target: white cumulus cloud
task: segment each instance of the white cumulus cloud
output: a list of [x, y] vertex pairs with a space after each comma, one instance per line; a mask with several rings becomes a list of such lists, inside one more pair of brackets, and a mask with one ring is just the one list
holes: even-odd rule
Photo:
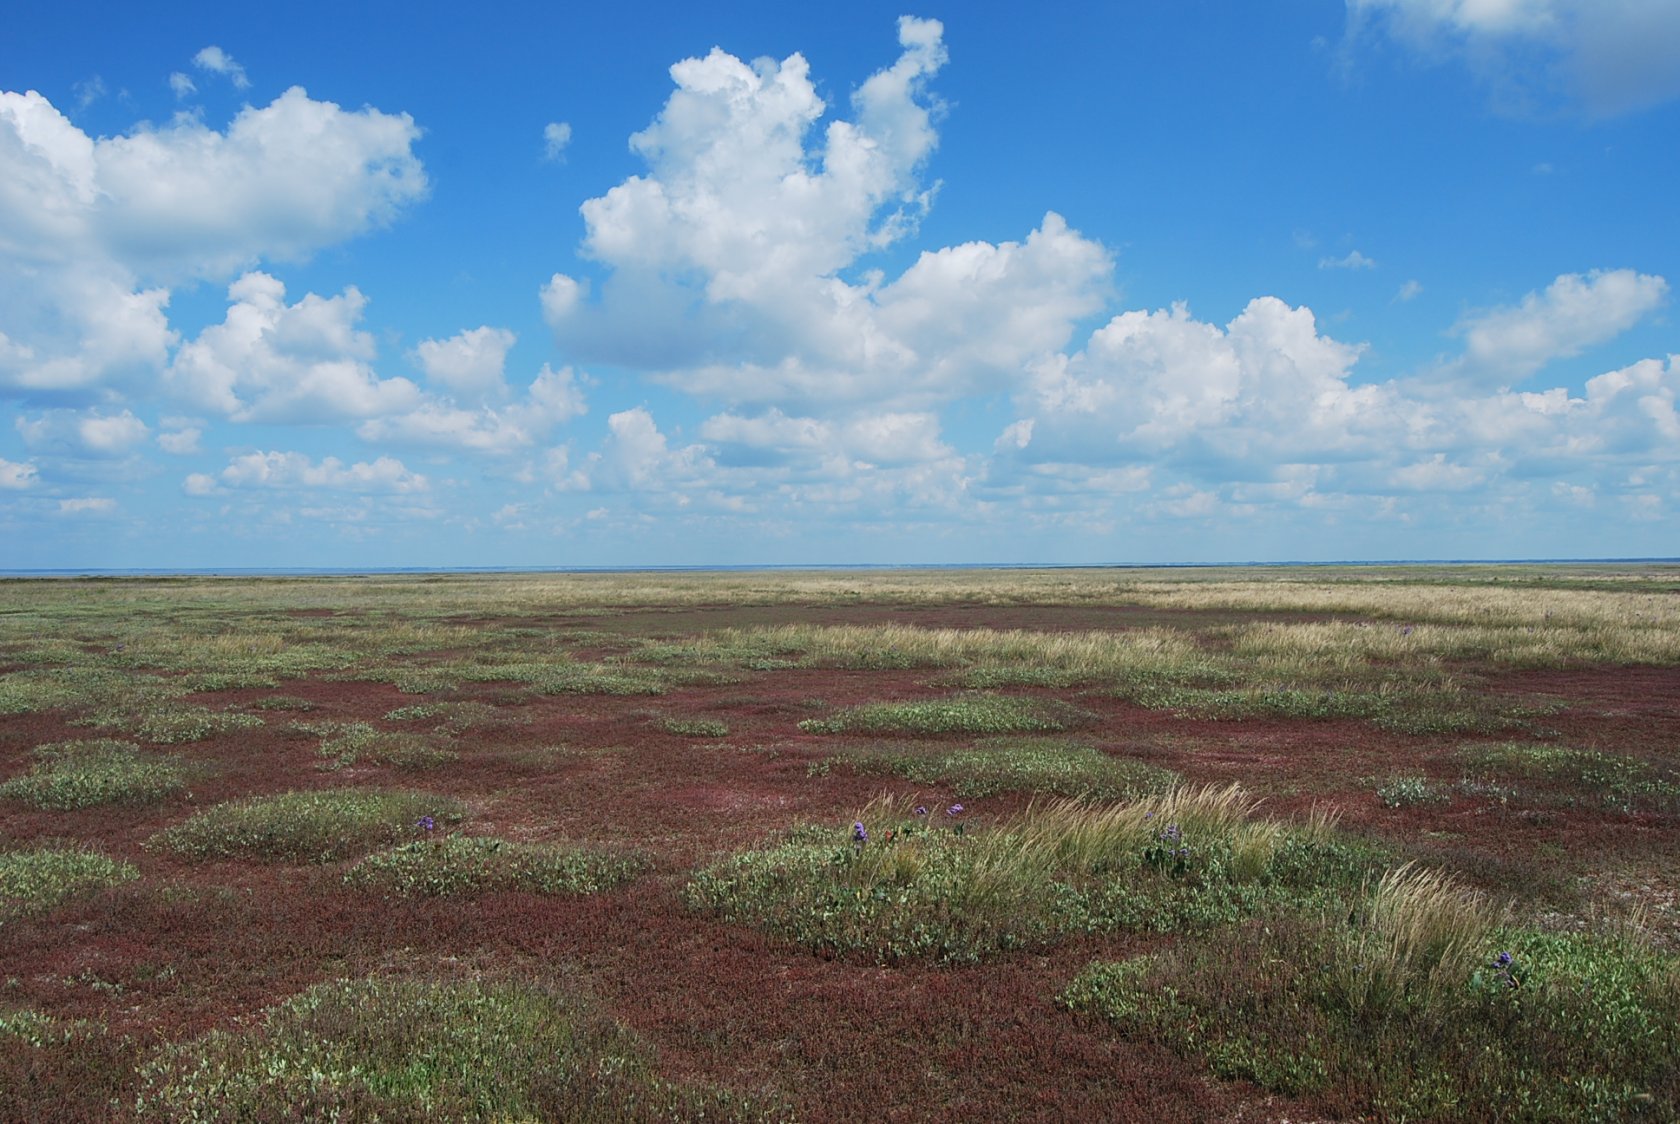
[[515, 333], [505, 329], [482, 326], [442, 340], [428, 339], [416, 346], [414, 357], [429, 382], [439, 385], [464, 398], [478, 400], [505, 395], [504, 368], [507, 353], [517, 340]]
[[347, 464], [330, 455], [317, 463], [303, 453], [275, 451], [238, 455], [212, 480], [199, 473], [188, 478], [187, 489], [192, 494], [207, 494], [212, 484], [231, 489], [316, 490], [398, 494], [424, 492], [430, 487], [427, 477], [410, 471], [400, 460], [382, 456], [373, 461]]
[[229, 79], [236, 88], [245, 89], [249, 87], [250, 83], [243, 66], [237, 62], [219, 46], [211, 45], [200, 50], [193, 58], [194, 65], [206, 71], [224, 76]]
[[122, 136], [92, 138], [37, 92], [0, 92], [0, 250], [0, 387], [23, 391], [81, 390], [161, 367], [176, 339], [165, 315], [170, 285], [189, 278], [222, 278], [261, 258], [297, 260], [390, 220], [426, 191], [426, 175], [410, 149], [420, 132], [409, 117], [370, 110], [346, 111], [294, 87], [265, 107], [244, 107], [224, 131], [210, 128], [194, 115], [180, 115], [164, 125], [141, 124]]
[[15, 425], [26, 446], [34, 451], [57, 453], [76, 457], [99, 458], [119, 457], [128, 454], [148, 439], [149, 427], [128, 409], [113, 415], [96, 409], [84, 412], [67, 409], [45, 411], [32, 419], [19, 415]]
[[1529, 376], [1553, 360], [1573, 356], [1632, 327], [1665, 301], [1669, 287], [1664, 278], [1624, 269], [1560, 275], [1544, 291], [1528, 293], [1518, 305], [1488, 311], [1462, 319], [1455, 331], [1466, 339], [1465, 355], [1454, 371], [1485, 382], [1509, 384]]
[[421, 389], [405, 378], [381, 379], [370, 364], [376, 351], [373, 336], [357, 327], [367, 300], [353, 287], [330, 299], [311, 293], [294, 304], [286, 304], [284, 284], [266, 273], [254, 272], [240, 277], [229, 289], [230, 306], [223, 323], [207, 327], [198, 337], [182, 346], [166, 374], [166, 385], [196, 408], [243, 422], [320, 423], [370, 418], [410, 410], [422, 401]]
[[648, 370], [675, 388], [728, 401], [806, 414], [840, 402], [912, 413], [979, 389], [1000, 389], [1023, 363], [1066, 344], [1075, 321], [1100, 309], [1113, 272], [1109, 254], [1052, 213], [1021, 242], [973, 242], [926, 253], [896, 279], [863, 268], [853, 279], [841, 275], [915, 230], [934, 193], [918, 176], [937, 143], [935, 122], [941, 108], [926, 86], [947, 59], [939, 22], [906, 18], [899, 22], [900, 57], [872, 76], [851, 97], [851, 118], [817, 126], [828, 110], [801, 55], [747, 63], [719, 50], [672, 67], [676, 88], [655, 120], [631, 140], [648, 169], [584, 204], [584, 251], [608, 270], [597, 295], [576, 279], [558, 273], [541, 291], [546, 316], [563, 346], [582, 355]]
[[409, 411], [369, 420], [357, 427], [358, 436], [372, 443], [470, 451], [496, 455], [508, 454], [541, 442], [558, 426], [586, 412], [586, 404], [580, 379], [570, 367], [556, 372], [545, 364], [520, 401], [501, 406], [467, 409], [431, 396]]

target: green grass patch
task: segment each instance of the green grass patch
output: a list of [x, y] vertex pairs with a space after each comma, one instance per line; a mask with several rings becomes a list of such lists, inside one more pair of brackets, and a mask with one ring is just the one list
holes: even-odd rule
[[728, 736], [729, 728], [726, 722], [714, 719], [688, 718], [668, 718], [661, 721], [660, 725], [666, 732], [684, 737], [697, 738], [722, 738]]
[[599, 892], [632, 879], [647, 864], [638, 856], [591, 847], [514, 843], [491, 837], [448, 836], [437, 839], [419, 839], [369, 856], [357, 863], [345, 876], [345, 883], [400, 896], [458, 896], [514, 890], [553, 895], [579, 895]]
[[275, 695], [254, 700], [246, 705], [251, 709], [281, 711], [307, 712], [316, 709], [316, 704], [308, 700], [299, 697], [283, 695]]
[[1467, 786], [1496, 785], [1507, 788], [1508, 798], [1526, 804], [1602, 807], [1628, 812], [1639, 811], [1680, 812], [1680, 771], [1658, 768], [1634, 758], [1544, 743], [1503, 742], [1462, 746], [1458, 754], [1465, 768]]
[[197, 742], [238, 731], [259, 728], [265, 724], [260, 716], [229, 710], [214, 710], [206, 707], [175, 704], [164, 704], [137, 714], [120, 716], [110, 721], [99, 721], [98, 725], [111, 725], [132, 729], [139, 738], [155, 743], [174, 744]]
[[1413, 774], [1392, 776], [1376, 783], [1376, 794], [1385, 807], [1398, 809], [1424, 805], [1450, 802], [1451, 796], [1450, 792], [1432, 783], [1425, 777]]
[[845, 709], [829, 717], [808, 719], [798, 724], [803, 731], [822, 734], [892, 734], [910, 736], [930, 736], [954, 734], [978, 735], [1024, 733], [1053, 733], [1089, 724], [1095, 720], [1089, 712], [1057, 700], [973, 692], [937, 699], [897, 703], [874, 703]]
[[1123, 800], [1175, 788], [1180, 778], [1172, 771], [1130, 759], [1113, 757], [1086, 743], [1056, 737], [1009, 737], [981, 739], [970, 747], [954, 749], [943, 743], [912, 747], [886, 746], [847, 750], [818, 764], [823, 773], [832, 765], [844, 765], [863, 773], [885, 773], [901, 776], [920, 784], [947, 788], [963, 801], [1014, 791], [1103, 800]]
[[644, 1121], [765, 1119], [768, 1114], [725, 1092], [668, 1082], [657, 1074], [649, 1051], [631, 1034], [554, 985], [518, 981], [377, 979], [323, 983], [266, 1010], [254, 1024], [234, 1031], [219, 1030], [162, 1050], [142, 1068], [136, 1108], [140, 1120], [241, 1120], [257, 1124], [290, 1120], [491, 1120]]
[[439, 822], [455, 823], [463, 817], [462, 805], [452, 798], [423, 793], [356, 789], [333, 789], [252, 798], [216, 805], [152, 836], [145, 846], [196, 860], [243, 858], [328, 863], [415, 836], [420, 818], [430, 816]]
[[1445, 880], [1403, 869], [1387, 876], [1353, 912], [1275, 916], [1214, 943], [1185, 941], [1157, 954], [1127, 961], [1094, 963], [1070, 984], [1061, 1002], [1102, 1016], [1129, 1039], [1154, 1041], [1205, 1060], [1214, 1074], [1291, 1095], [1316, 1094], [1330, 1098], [1333, 1115], [1398, 1120], [1669, 1120], [1680, 1102], [1680, 1056], [1674, 1048], [1673, 1028], [1680, 1016], [1680, 970], [1675, 961], [1624, 935], [1555, 934], [1498, 926], [1489, 911]]
[[68, 810], [109, 803], [150, 803], [183, 791], [188, 773], [184, 762], [176, 757], [144, 753], [131, 743], [107, 739], [93, 739], [42, 745], [33, 751], [37, 762], [28, 773], [0, 785], [0, 797], [16, 799], [41, 809]]
[[420, 770], [434, 768], [457, 759], [459, 755], [447, 747], [446, 740], [435, 735], [381, 731], [365, 722], [293, 722], [292, 731], [321, 738], [317, 753], [324, 759], [323, 768], [335, 770], [358, 764], [380, 765], [405, 770]]
[[474, 701], [440, 701], [396, 708], [384, 715], [387, 720], [401, 722], [433, 722], [433, 729], [441, 733], [460, 734], [473, 729], [512, 726], [528, 722], [527, 718], [510, 712], [505, 708]]
[[39, 848], [35, 849], [0, 852], [0, 916], [48, 909], [79, 895], [121, 884], [138, 878], [138, 871], [130, 864], [84, 849]]
[[664, 694], [665, 678], [655, 670], [625, 665], [562, 662], [518, 662], [468, 667], [461, 669], [462, 679], [477, 682], [516, 682], [524, 684], [537, 693], [546, 695], [589, 694], [628, 696]]
[[1042, 945], [1069, 934], [1114, 931], [1197, 931], [1234, 922], [1270, 902], [1292, 900], [1360, 880], [1372, 863], [1365, 850], [1335, 838], [1326, 820], [1296, 828], [1253, 818], [1253, 801], [1235, 788], [1180, 790], [1124, 804], [1103, 806], [1064, 799], [989, 828], [967, 831], [963, 808], [917, 809], [884, 797], [869, 806], [849, 829], [803, 828], [779, 845], [736, 855], [697, 872], [684, 891], [690, 907], [757, 927], [825, 954], [859, 955], [885, 963], [915, 958], [968, 963], [995, 952]]

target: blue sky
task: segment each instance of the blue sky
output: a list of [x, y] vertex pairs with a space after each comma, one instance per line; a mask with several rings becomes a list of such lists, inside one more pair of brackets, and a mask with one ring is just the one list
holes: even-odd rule
[[1430, 558], [1674, 556], [1680, 522], [1680, 345], [1672, 290], [1680, 276], [1680, 0], [1314, 0], [906, 7], [865, 2], [837, 6], [644, 4], [585, 11], [558, 5], [170, 5], [163, 11], [69, 3], [9, 13], [0, 70], [0, 569], [130, 567], [1182, 562]]

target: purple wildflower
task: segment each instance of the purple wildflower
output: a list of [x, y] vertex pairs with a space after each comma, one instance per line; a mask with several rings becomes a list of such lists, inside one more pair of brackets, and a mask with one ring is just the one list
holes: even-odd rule
[[416, 822], [416, 826], [428, 833], [432, 832], [435, 827], [435, 821], [433, 817], [429, 815], [424, 815]]
[[946, 810], [946, 815], [954, 817], [963, 813], [965, 810], [964, 804], [958, 803], [949, 806]]
[[860, 845], [868, 841], [868, 835], [866, 829], [862, 822], [854, 822], [852, 830], [852, 838], [854, 842]]
[[918, 817], [925, 817], [928, 813], [928, 808], [924, 805], [919, 805], [914, 808], [913, 814]]

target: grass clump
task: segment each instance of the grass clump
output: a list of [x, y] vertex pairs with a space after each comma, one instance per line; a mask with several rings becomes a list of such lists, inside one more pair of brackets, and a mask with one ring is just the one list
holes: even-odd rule
[[861, 733], [930, 736], [953, 734], [982, 735], [1059, 732], [1094, 721], [1092, 714], [1061, 701], [984, 693], [967, 693], [940, 699], [895, 703], [877, 703], [848, 708], [828, 718], [802, 720], [799, 727], [808, 733], [831, 734]]
[[457, 800], [424, 793], [352, 789], [332, 789], [258, 797], [216, 805], [152, 836], [145, 846], [197, 860], [244, 858], [314, 862], [336, 861], [411, 836], [423, 816], [458, 823], [464, 812]]
[[1660, 769], [1637, 759], [1594, 751], [1540, 743], [1504, 742], [1464, 746], [1459, 755], [1466, 769], [1466, 788], [1496, 784], [1507, 790], [1504, 795], [1521, 803], [1558, 806], [1595, 806], [1624, 812], [1645, 811], [1680, 813], [1680, 771]]
[[79, 895], [131, 881], [139, 876], [134, 866], [89, 850], [49, 848], [0, 852], [0, 917], [48, 909]]
[[148, 709], [140, 715], [110, 724], [132, 728], [140, 739], [160, 744], [178, 744], [196, 742], [233, 732], [261, 727], [265, 723], [260, 716], [225, 710], [215, 710], [204, 707], [171, 704]]
[[442, 745], [437, 738], [408, 732], [382, 732], [366, 722], [330, 722], [294, 723], [292, 729], [297, 732], [320, 737], [318, 752], [325, 761], [323, 768], [336, 770], [360, 763], [410, 770], [433, 768], [457, 759], [458, 754]]
[[1074, 932], [1201, 930], [1240, 919], [1269, 901], [1313, 894], [1326, 887], [1356, 881], [1370, 864], [1361, 851], [1332, 837], [1327, 819], [1298, 828], [1253, 818], [1253, 801], [1235, 787], [1180, 789], [1124, 804], [1104, 805], [1063, 799], [984, 830], [968, 831], [964, 806], [956, 803], [940, 812], [884, 797], [866, 807], [848, 832], [806, 828], [777, 846], [733, 856], [698, 872], [684, 891], [690, 906], [766, 930], [822, 953], [864, 955], [884, 963], [913, 958], [969, 963], [993, 952], [1042, 945]]
[[664, 677], [654, 670], [627, 666], [559, 661], [510, 663], [464, 668], [461, 678], [478, 682], [519, 682], [541, 695], [594, 694], [622, 696], [659, 695], [665, 693]]
[[300, 697], [284, 695], [273, 695], [254, 700], [247, 705], [252, 709], [305, 712], [316, 709], [316, 704]]
[[36, 763], [29, 772], [0, 785], [0, 797], [16, 799], [41, 809], [69, 810], [109, 803], [150, 803], [183, 791], [186, 783], [186, 767], [178, 757], [143, 754], [134, 744], [110, 739], [93, 739], [55, 743], [35, 748]]
[[554, 985], [515, 981], [374, 978], [320, 984], [264, 1011], [258, 1021], [234, 1031], [219, 1030], [160, 1051], [142, 1069], [136, 1108], [140, 1120], [493, 1120], [658, 1121], [678, 1119], [737, 1120], [765, 1118], [737, 1096], [705, 1088], [673, 1084], [657, 1075], [648, 1050], [628, 1032]]
[[1149, 957], [1091, 964], [1061, 995], [1064, 1005], [1099, 1014], [1130, 1038], [1152, 1040], [1206, 1060], [1215, 1074], [1290, 1095], [1317, 1094], [1335, 1115], [1454, 1121], [1675, 1119], [1680, 1097], [1680, 1053], [1673, 1048], [1672, 1027], [1680, 1012], [1680, 971], [1673, 957], [1654, 952], [1629, 934], [1556, 934], [1503, 926], [1482, 900], [1441, 875], [1406, 867], [1389, 872], [1345, 917], [1340, 911], [1278, 915], [1244, 928], [1216, 947], [1186, 942]]
[[1397, 809], [1435, 803], [1445, 803], [1450, 801], [1450, 794], [1430, 783], [1427, 778], [1417, 775], [1401, 775], [1387, 778], [1376, 785], [1376, 794], [1385, 807]]
[[514, 843], [491, 837], [450, 836], [436, 840], [420, 839], [368, 856], [356, 864], [345, 876], [346, 883], [400, 896], [457, 896], [513, 890], [552, 895], [581, 895], [599, 892], [632, 879], [646, 864], [639, 856], [586, 847]]
[[1046, 737], [984, 738], [970, 747], [952, 750], [942, 745], [912, 749], [873, 748], [846, 753], [821, 763], [820, 772], [833, 764], [849, 764], [859, 772], [883, 772], [902, 776], [921, 785], [948, 787], [959, 799], [972, 800], [1014, 790], [1070, 797], [1081, 796], [1096, 800], [1120, 800], [1166, 791], [1178, 784], [1178, 775], [1169, 770], [1130, 759], [1113, 757], [1086, 743]]
[[668, 718], [659, 723], [666, 732], [679, 736], [695, 738], [720, 738], [728, 736], [729, 732], [728, 724], [721, 720], [692, 718], [686, 719]]

